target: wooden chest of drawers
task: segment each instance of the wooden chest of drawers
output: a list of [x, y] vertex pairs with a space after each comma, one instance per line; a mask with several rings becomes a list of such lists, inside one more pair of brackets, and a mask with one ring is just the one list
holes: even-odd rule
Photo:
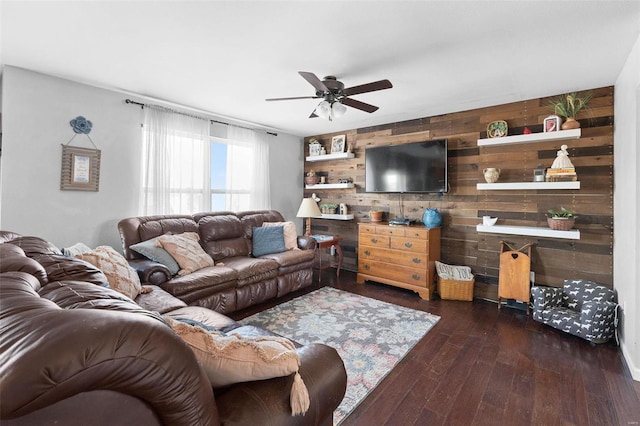
[[416, 291], [422, 299], [430, 299], [434, 290], [435, 261], [440, 259], [440, 228], [426, 228], [422, 226], [391, 226], [385, 223], [376, 224], [362, 223], [359, 226], [358, 253], [358, 269], [357, 282], [362, 283], [366, 280], [374, 281]]

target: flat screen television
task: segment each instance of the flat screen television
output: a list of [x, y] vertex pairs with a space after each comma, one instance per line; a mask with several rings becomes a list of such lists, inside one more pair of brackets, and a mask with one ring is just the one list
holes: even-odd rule
[[365, 192], [382, 193], [444, 193], [448, 191], [447, 163], [447, 139], [420, 142], [376, 147], [365, 148]]

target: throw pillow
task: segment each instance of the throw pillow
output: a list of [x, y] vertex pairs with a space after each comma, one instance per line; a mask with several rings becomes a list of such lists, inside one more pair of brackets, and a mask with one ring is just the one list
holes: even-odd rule
[[246, 337], [230, 334], [226, 335], [218, 331], [208, 331], [203, 328], [191, 325], [165, 316], [164, 318], [172, 328], [193, 351], [199, 363], [205, 371], [213, 387], [218, 387], [241, 382], [261, 380], [277, 377], [282, 377], [295, 373], [294, 381], [291, 391], [291, 406], [293, 415], [306, 413], [310, 403], [307, 389], [298, 372], [300, 363], [298, 355], [292, 342], [284, 337], [274, 336], [266, 336]]
[[142, 291], [140, 280], [135, 270], [131, 268], [125, 258], [118, 252], [110, 246], [99, 246], [90, 253], [78, 254], [75, 257], [85, 261], [100, 269], [107, 278], [110, 287], [134, 300]]
[[279, 226], [283, 226], [284, 238], [285, 246], [287, 250], [292, 250], [298, 248], [297, 237], [297, 230], [295, 224], [290, 221], [285, 222], [265, 222], [261, 225], [264, 227]]
[[214, 266], [214, 261], [202, 248], [199, 243], [199, 237], [197, 233], [193, 232], [184, 232], [186, 233], [171, 235], [163, 235], [157, 238], [156, 245], [165, 249], [177, 262], [180, 268], [178, 275], [183, 276], [208, 266]]
[[285, 247], [283, 226], [275, 226], [271, 227], [254, 227], [252, 234], [252, 252], [254, 257], [258, 257], [269, 254], [278, 253], [286, 251], [286, 245]]
[[177, 274], [180, 268], [176, 261], [166, 250], [161, 247], [156, 246], [157, 237], [130, 246], [129, 248], [153, 261], [163, 264], [167, 267], [172, 275]]

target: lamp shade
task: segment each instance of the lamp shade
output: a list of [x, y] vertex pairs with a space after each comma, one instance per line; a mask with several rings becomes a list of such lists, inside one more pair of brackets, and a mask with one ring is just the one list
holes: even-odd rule
[[331, 106], [329, 102], [325, 100], [322, 100], [318, 105], [315, 110], [315, 114], [320, 117], [326, 119], [330, 117], [331, 111]]
[[335, 101], [332, 106], [333, 114], [334, 118], [338, 118], [344, 115], [347, 109], [342, 103]]
[[311, 198], [303, 198], [300, 206], [296, 216], [299, 217], [304, 218], [317, 217], [321, 217], [322, 214], [316, 202]]

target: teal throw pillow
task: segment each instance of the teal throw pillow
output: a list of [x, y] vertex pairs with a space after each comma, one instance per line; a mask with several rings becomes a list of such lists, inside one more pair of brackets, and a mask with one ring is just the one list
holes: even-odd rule
[[286, 248], [284, 240], [284, 226], [272, 226], [270, 227], [253, 227], [253, 234], [252, 242], [253, 248], [253, 256], [258, 257], [269, 254], [278, 253], [286, 251]]
[[180, 267], [176, 261], [164, 248], [155, 246], [157, 238], [153, 238], [130, 246], [129, 248], [153, 261], [163, 264], [168, 268], [172, 276], [178, 273]]

